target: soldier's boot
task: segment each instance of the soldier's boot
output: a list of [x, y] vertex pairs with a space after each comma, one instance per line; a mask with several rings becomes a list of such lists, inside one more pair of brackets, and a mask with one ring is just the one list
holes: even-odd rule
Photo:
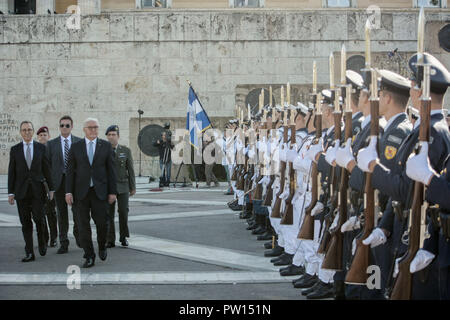
[[318, 289], [319, 284], [320, 286], [321, 281], [317, 279], [317, 280], [313, 286], [309, 288], [303, 289], [301, 292], [301, 293], [303, 296], [307, 296], [309, 294], [313, 292], [317, 289]]
[[281, 276], [289, 276], [300, 275], [305, 273], [305, 270], [303, 266], [296, 266], [292, 264], [287, 267], [283, 268], [282, 267], [279, 271]]
[[294, 284], [294, 288], [309, 288], [313, 286], [317, 280], [317, 276], [316, 275], [312, 275], [305, 273], [303, 277], [299, 278]]
[[274, 266], [287, 266], [291, 264], [292, 264], [293, 256], [294, 256], [293, 254], [289, 254], [285, 252], [277, 259], [277, 260], [273, 262]]
[[256, 217], [256, 222], [258, 225], [258, 227], [252, 231], [252, 234], [255, 235], [260, 235], [266, 232], [265, 223], [265, 216], [261, 214], [257, 214]]
[[321, 281], [320, 282], [315, 291], [312, 292], [305, 297], [308, 299], [325, 299], [330, 298], [334, 296], [334, 293], [333, 284], [329, 283], [328, 284]]
[[254, 213], [253, 207], [253, 203], [247, 203], [242, 219], [249, 219], [254, 215], [253, 211]]
[[262, 234], [257, 237], [257, 240], [260, 241], [268, 240], [272, 239], [273, 235], [274, 235], [273, 230], [271, 226], [270, 221], [268, 218], [269, 217], [264, 217], [265, 221], [265, 226], [266, 230], [265, 233]]
[[265, 251], [264, 256], [267, 257], [277, 257], [273, 259], [270, 261], [273, 262], [272, 260], [277, 260], [278, 257], [284, 253], [284, 248], [280, 247], [277, 243], [276, 245], [273, 249]]

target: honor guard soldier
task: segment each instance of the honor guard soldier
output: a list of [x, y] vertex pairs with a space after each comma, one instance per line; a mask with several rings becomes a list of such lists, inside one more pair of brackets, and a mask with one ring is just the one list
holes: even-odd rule
[[[406, 217], [395, 213], [403, 213], [410, 209], [413, 186], [413, 182], [406, 174], [406, 162], [417, 144], [419, 136], [420, 118], [416, 123], [414, 129], [407, 137], [399, 148], [396, 155], [396, 168], [391, 170], [380, 162], [374, 144], [358, 153], [358, 167], [367, 172], [373, 172], [372, 181], [373, 187], [386, 193], [391, 198], [379, 224], [363, 242], [366, 246], [370, 244], [372, 248], [387, 242], [389, 237], [392, 237], [393, 244], [399, 253], [395, 258], [401, 257], [407, 249], [403, 236], [408, 227], [405, 221]], [[430, 141], [428, 151], [431, 166], [436, 172], [440, 172], [444, 167], [444, 163], [450, 151], [450, 135], [443, 111], [443, 99], [450, 81], [449, 71], [434, 56], [424, 52], [424, 63], [431, 65], [430, 80], [431, 116], [430, 121]], [[439, 299], [438, 280], [438, 264], [435, 260], [420, 275], [413, 274], [412, 299]], [[411, 99], [415, 108], [420, 109], [420, 98], [423, 90], [416, 86], [416, 81], [413, 80], [412, 87], [410, 91]], [[416, 74], [417, 68], [417, 54], [408, 61], [411, 71]]]
[[119, 223], [119, 232], [120, 236], [119, 240], [124, 247], [128, 246], [128, 242], [126, 238], [129, 237], [128, 221], [129, 203], [129, 196], [133, 196], [136, 192], [135, 174], [134, 172], [133, 161], [130, 148], [118, 144], [120, 136], [119, 135], [119, 127], [116, 125], [112, 125], [107, 128], [106, 132], [107, 140], [111, 143], [113, 150], [113, 154], [115, 161], [117, 176], [117, 201], [109, 205], [107, 242], [107, 248], [115, 247], [115, 225], [114, 221], [115, 215], [115, 204], [118, 203]]

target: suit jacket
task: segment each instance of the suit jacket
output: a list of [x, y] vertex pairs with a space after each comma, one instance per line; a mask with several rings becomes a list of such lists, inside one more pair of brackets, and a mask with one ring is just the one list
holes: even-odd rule
[[42, 182], [43, 182], [44, 178], [47, 182], [50, 190], [54, 190], [51, 178], [50, 169], [50, 164], [47, 155], [46, 147], [43, 145], [33, 140], [33, 157], [30, 169], [28, 169], [23, 149], [23, 141], [13, 146], [10, 151], [10, 157], [8, 173], [8, 194], [14, 194], [16, 200], [23, 200], [26, 196], [28, 187], [31, 183], [33, 194], [44, 197], [44, 190]]
[[111, 144], [107, 141], [97, 138], [97, 141], [92, 165], [90, 164], [87, 152], [85, 139], [83, 137], [80, 141], [73, 143], [69, 151], [69, 157], [66, 175], [66, 193], [72, 193], [75, 201], [82, 200], [87, 196], [90, 186], [90, 182], [92, 177], [93, 184], [97, 197], [101, 200], [107, 200], [108, 194], [117, 194], [117, 177], [113, 152]]
[[[61, 145], [61, 136], [59, 136], [49, 141], [47, 145], [48, 157], [50, 161], [51, 165], [51, 175], [53, 184], [55, 191], [59, 189], [61, 184], [63, 172], [64, 172], [64, 158], [63, 151]], [[72, 135], [72, 144], [81, 140], [81, 138]]]
[[115, 156], [115, 160], [117, 176], [117, 190], [119, 194], [129, 192], [136, 189], [135, 176], [132, 157], [130, 149], [122, 145], [118, 145], [116, 149]]

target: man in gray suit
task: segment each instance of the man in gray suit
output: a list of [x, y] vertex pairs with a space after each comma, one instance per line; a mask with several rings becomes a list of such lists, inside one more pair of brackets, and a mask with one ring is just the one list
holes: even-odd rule
[[[57, 252], [59, 254], [67, 253], [69, 244], [68, 235], [69, 224], [68, 207], [65, 198], [66, 191], [65, 186], [66, 175], [68, 156], [71, 145], [81, 139], [71, 134], [73, 127], [73, 119], [69, 116], [64, 116], [59, 120], [60, 131], [61, 135], [54, 139], [48, 142], [48, 151], [51, 164], [51, 175], [54, 188], [56, 201], [58, 222], [60, 246]], [[80, 244], [78, 238], [78, 228], [76, 220], [76, 211], [74, 207], [72, 207], [74, 225], [73, 232], [77, 244], [80, 248]]]

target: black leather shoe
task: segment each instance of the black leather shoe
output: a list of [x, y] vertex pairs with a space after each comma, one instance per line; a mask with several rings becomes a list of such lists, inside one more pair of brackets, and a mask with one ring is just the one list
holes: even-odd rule
[[107, 242], [106, 244], [106, 248], [111, 248], [115, 247], [115, 244], [112, 242]]
[[318, 288], [321, 284], [321, 281], [319, 280], [317, 280], [313, 286], [309, 288], [305, 289], [302, 290], [301, 293], [303, 296], [306, 296], [311, 293], [318, 289]]
[[82, 267], [85, 268], [89, 268], [94, 266], [95, 264], [95, 257], [93, 258], [86, 258], [86, 259]]
[[300, 280], [294, 283], [294, 287], [297, 288], [308, 288], [313, 286], [317, 280], [317, 276], [312, 276], [306, 273], [305, 274]]
[[41, 246], [39, 246], [39, 252], [41, 256], [45, 256], [47, 251], [47, 243], [45, 243]]
[[257, 239], [259, 241], [271, 240], [273, 235], [272, 234], [270, 231], [266, 231], [265, 233], [258, 236]]
[[57, 254], [64, 254], [68, 252], [68, 247], [64, 246], [62, 246], [57, 250]]
[[299, 278], [292, 280], [292, 284], [295, 285], [295, 283], [299, 281], [303, 278], [304, 274], [299, 277]]
[[30, 254], [26, 254], [24, 258], [20, 261], [25, 262], [30, 262], [35, 260], [35, 257], [33, 253], [28, 253]]
[[238, 205], [234, 206], [230, 206], [230, 209], [233, 211], [241, 211], [243, 210], [243, 206], [241, 205]]
[[[267, 249], [272, 249], [272, 241], [271, 241], [264, 243], [264, 248]], [[275, 244], [276, 246], [276, 241]]]
[[291, 264], [292, 263], [293, 255], [285, 253], [279, 257], [279, 260], [278, 260], [273, 263], [275, 267], [276, 266], [286, 266]]
[[105, 261], [107, 257], [107, 252], [106, 248], [103, 250], [99, 250], [99, 256], [102, 261]]
[[50, 240], [49, 247], [53, 247], [52, 248], [57, 246], [57, 242], [56, 239], [52, 239], [54, 240]]
[[252, 217], [252, 213], [250, 212], [246, 212], [248, 213], [244, 213], [242, 216], [242, 219], [248, 219]]
[[254, 223], [250, 223], [246, 229], [247, 230], [253, 230], [258, 228], [259, 227], [257, 223], [256, 222]]
[[267, 230], [264, 227], [260, 226], [259, 227], [253, 230], [252, 233], [254, 235], [260, 235], [264, 234]]
[[276, 259], [272, 259], [271, 261], [271, 262], [275, 262], [273, 261], [272, 260], [278, 260], [277, 258], [284, 253], [284, 249], [281, 247], [277, 245], [272, 249], [267, 251], [265, 251], [264, 256], [267, 257], [276, 257]]
[[300, 275], [304, 273], [304, 267], [300, 266], [296, 266], [292, 264], [287, 267], [288, 268], [280, 269], [280, 275], [283, 276], [289, 276]]
[[334, 295], [333, 285], [331, 284], [326, 284], [322, 282], [320, 282], [320, 283], [316, 289], [316, 290], [312, 292], [305, 297], [308, 299], [324, 299], [333, 297]]
[[121, 241], [121, 245], [124, 247], [128, 247], [129, 245], [128, 241], [125, 239]]

